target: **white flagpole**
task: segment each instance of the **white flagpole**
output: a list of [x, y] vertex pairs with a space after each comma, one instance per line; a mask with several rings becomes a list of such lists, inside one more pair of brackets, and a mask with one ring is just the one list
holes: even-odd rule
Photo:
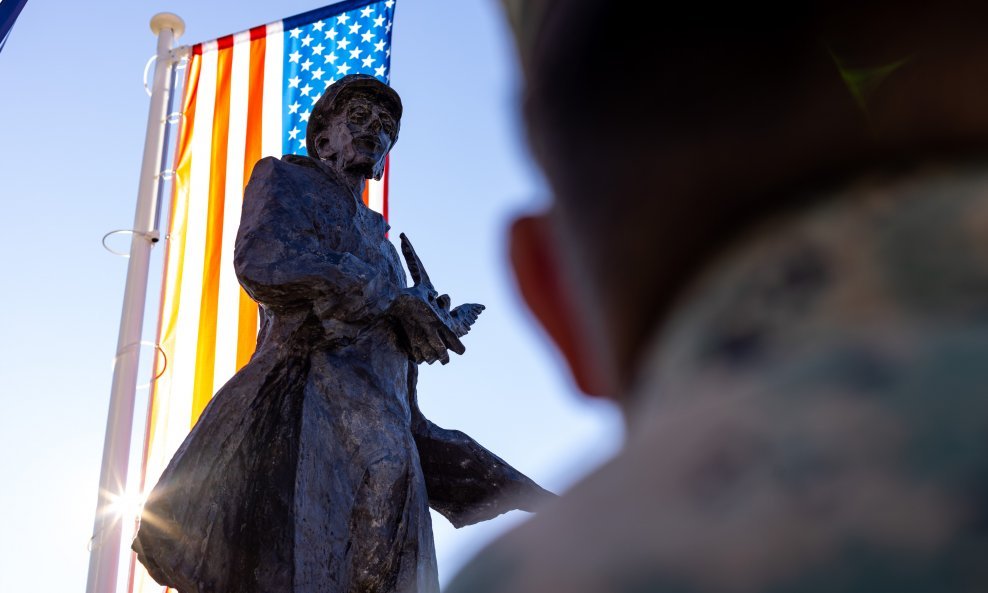
[[144, 317], [151, 248], [158, 239], [155, 218], [167, 107], [171, 92], [170, 83], [174, 59], [171, 52], [174, 39], [184, 33], [184, 21], [172, 13], [158, 13], [150, 22], [152, 32], [158, 36], [156, 61], [133, 231], [113, 376], [99, 486], [99, 493], [93, 535], [87, 587], [87, 593], [116, 593], [120, 557], [123, 519], [119, 511], [127, 482], [141, 337]]

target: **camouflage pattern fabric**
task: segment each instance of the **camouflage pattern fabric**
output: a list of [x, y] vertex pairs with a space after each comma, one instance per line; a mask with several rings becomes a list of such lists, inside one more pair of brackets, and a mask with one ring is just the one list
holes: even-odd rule
[[927, 167], [897, 179], [867, 179], [817, 201], [817, 206], [755, 230], [708, 268], [677, 307], [669, 325], [654, 340], [628, 412], [628, 438], [623, 451], [548, 508], [480, 554], [449, 586], [447, 593], [687, 593], [988, 592], [988, 167]]

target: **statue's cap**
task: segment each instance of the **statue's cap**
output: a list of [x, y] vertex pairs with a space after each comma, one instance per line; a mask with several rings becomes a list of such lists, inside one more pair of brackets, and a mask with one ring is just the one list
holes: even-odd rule
[[373, 76], [364, 74], [352, 74], [343, 77], [329, 86], [321, 97], [316, 101], [309, 119], [306, 134], [306, 146], [307, 152], [310, 157], [316, 158], [315, 141], [316, 136], [326, 128], [330, 117], [335, 111], [340, 101], [357, 91], [371, 95], [390, 111], [396, 122], [400, 120], [402, 113], [402, 105], [398, 94], [390, 87]]

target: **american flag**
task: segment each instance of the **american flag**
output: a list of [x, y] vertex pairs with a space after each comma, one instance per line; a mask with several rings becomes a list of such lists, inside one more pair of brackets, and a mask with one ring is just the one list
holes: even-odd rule
[[285, 72], [287, 113], [284, 119], [286, 143], [284, 153], [305, 154], [305, 131], [312, 106], [325, 89], [342, 76], [358, 73], [374, 75], [383, 82], [389, 83], [390, 41], [394, 0], [388, 0], [307, 23], [287, 19], [286, 55]]
[[[192, 46], [189, 50], [174, 166], [175, 187], [170, 209], [157, 343], [162, 355], [157, 359], [148, 416], [140, 490], [148, 492], [215, 392], [248, 361], [254, 349], [258, 325], [257, 305], [240, 289], [232, 265], [234, 241], [239, 223], [243, 191], [255, 163], [263, 157], [305, 153], [305, 133], [312, 107], [328, 86], [346, 74], [365, 73], [388, 83], [395, 0], [350, 0]], [[381, 182], [368, 182], [364, 202], [387, 217], [387, 169]], [[132, 562], [131, 591], [162, 592], [140, 565]]]

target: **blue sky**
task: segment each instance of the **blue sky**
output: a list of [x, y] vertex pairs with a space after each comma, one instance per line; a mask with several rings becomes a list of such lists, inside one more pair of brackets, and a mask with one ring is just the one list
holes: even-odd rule
[[[0, 310], [4, 311], [0, 343], [0, 591], [83, 591], [104, 431], [127, 260], [104, 252], [99, 239], [108, 231], [132, 225], [148, 102], [140, 77], [156, 43], [147, 25], [152, 14], [166, 9], [184, 17], [188, 29], [179, 44], [206, 40], [322, 6], [321, 1], [106, 1], [97, 3], [29, 0], [0, 55]], [[393, 43], [392, 82], [405, 104], [401, 135], [392, 158], [391, 226], [411, 238], [438, 288], [459, 301], [483, 302], [488, 308], [466, 340], [467, 353], [447, 366], [423, 367], [419, 389], [422, 410], [438, 425], [463, 430], [551, 490], [562, 490], [612, 452], [621, 440], [620, 418], [612, 407], [584, 399], [575, 392], [557, 356], [519, 301], [506, 262], [505, 228], [513, 215], [544, 203], [546, 188], [528, 154], [516, 109], [518, 75], [508, 30], [495, 0], [398, 0]], [[515, 513], [481, 525], [455, 530], [441, 517], [433, 516], [442, 582], [484, 543], [525, 516]], [[153, 340], [156, 303], [152, 296], [144, 339]], [[152, 276], [160, 274], [161, 248], [152, 258]], [[141, 419], [147, 390], [138, 391], [138, 415]], [[158, 294], [154, 277], [149, 292]]]

